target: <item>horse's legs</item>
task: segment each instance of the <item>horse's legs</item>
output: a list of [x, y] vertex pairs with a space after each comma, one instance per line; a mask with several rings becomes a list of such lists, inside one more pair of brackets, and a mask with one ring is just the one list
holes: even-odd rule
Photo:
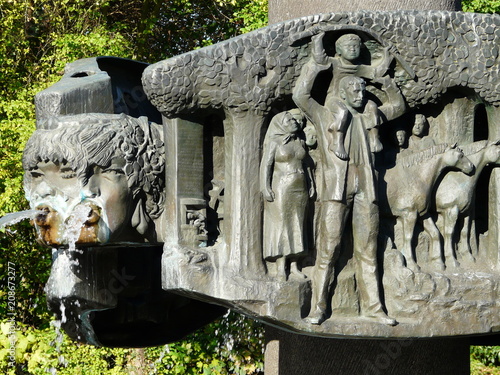
[[443, 261], [441, 244], [440, 237], [440, 233], [433, 219], [428, 214], [427, 217], [423, 219], [423, 225], [431, 240], [431, 244], [430, 257], [431, 267], [437, 270], [441, 271], [445, 269], [445, 266]]
[[457, 206], [453, 206], [444, 212], [444, 251], [446, 262], [446, 266], [449, 268], [458, 268], [461, 264], [457, 261], [453, 246], [453, 237], [458, 217], [458, 211], [459, 211]]
[[464, 260], [470, 263], [474, 263], [475, 259], [472, 251], [470, 242], [471, 236], [470, 238], [471, 230], [471, 222], [470, 218], [467, 214], [464, 219], [463, 227], [461, 233], [461, 240], [460, 238], [461, 249], [460, 254]]
[[470, 248], [471, 248], [471, 253], [476, 260], [480, 257], [479, 251], [478, 240], [476, 230], [476, 226], [474, 218], [470, 216], [468, 216], [469, 224], [469, 232], [468, 236]]
[[415, 226], [417, 218], [417, 211], [407, 211], [402, 214], [403, 232], [403, 247], [402, 252], [406, 260], [407, 267], [413, 271], [420, 271], [420, 268], [417, 264], [414, 257], [412, 249], [412, 242], [414, 231]]

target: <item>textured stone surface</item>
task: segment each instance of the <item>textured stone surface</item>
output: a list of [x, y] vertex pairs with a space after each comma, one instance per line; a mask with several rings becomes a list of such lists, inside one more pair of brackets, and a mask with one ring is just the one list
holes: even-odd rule
[[393, 50], [400, 58], [400, 63], [410, 72], [414, 72], [416, 79], [409, 79], [401, 88], [409, 106], [413, 108], [430, 103], [437, 103], [447, 89], [455, 87], [466, 87], [472, 90], [483, 100], [496, 106], [500, 104], [499, 56], [500, 19], [498, 15], [447, 12], [443, 11], [429, 12], [407, 11], [391, 13], [385, 12], [362, 12], [325, 14], [300, 18], [271, 26], [212, 46], [178, 56], [152, 65], [147, 68], [143, 77], [145, 89], [152, 103], [166, 116], [171, 117], [207, 108], [227, 108], [239, 112], [251, 111], [259, 114], [268, 112], [275, 102], [291, 94], [294, 83], [308, 57], [308, 43], [299, 38], [305, 30], [317, 26], [336, 32], [352, 30], [363, 32]]

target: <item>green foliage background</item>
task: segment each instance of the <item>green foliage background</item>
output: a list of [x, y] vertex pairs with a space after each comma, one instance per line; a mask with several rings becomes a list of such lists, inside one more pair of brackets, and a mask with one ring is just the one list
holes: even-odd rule
[[[73, 0], [1, 0], [0, 5], [0, 215], [29, 208], [23, 193], [21, 157], [26, 141], [35, 128], [34, 95], [60, 79], [66, 63], [85, 57], [108, 55], [154, 62], [231, 37], [264, 25], [267, 21], [267, 0], [220, 0], [214, 1], [192, 0], [111, 0], [107, 1]], [[159, 348], [135, 349], [97, 348], [72, 342], [57, 330], [47, 309], [43, 288], [49, 274], [51, 257], [50, 250], [37, 246], [29, 223], [20, 223], [0, 234], [0, 372], [8, 374], [46, 374], [48, 370], [62, 374], [255, 374], [262, 372], [262, 329], [259, 324], [232, 313], [180, 342]], [[9, 313], [15, 313], [16, 331], [16, 367], [9, 367], [10, 330]], [[7, 272], [15, 270], [15, 306], [7, 304]]]
[[[33, 98], [35, 94], [59, 80], [66, 63], [88, 56], [109, 55], [154, 62], [267, 25], [267, 0], [99, 0], [0, 0], [0, 214], [28, 209], [23, 191], [21, 157], [25, 143], [35, 127]], [[44, 374], [51, 369], [59, 374], [254, 374], [262, 373], [263, 330], [259, 324], [232, 313], [178, 343], [148, 349], [121, 349], [97, 348], [72, 342], [57, 330], [47, 309], [43, 289], [50, 267], [50, 251], [35, 245], [32, 228], [26, 223], [20, 223], [0, 234], [0, 372], [8, 374]], [[471, 352], [474, 374], [499, 374], [492, 366], [500, 365], [499, 347], [472, 347]], [[463, 0], [464, 11], [500, 12], [500, 0]], [[7, 366], [10, 343], [8, 313], [15, 313], [16, 329], [16, 367]], [[7, 278], [9, 264], [15, 271], [15, 308], [12, 312], [7, 302]]]
[[500, 0], [462, 0], [462, 7], [463, 11], [469, 12], [484, 13], [500, 13]]
[[142, 349], [97, 348], [72, 341], [59, 331], [54, 324], [47, 328], [40, 328], [19, 324], [16, 334], [16, 367], [9, 367], [8, 352], [10, 347], [8, 322], [0, 324], [0, 372], [6, 374], [26, 374], [43, 375], [50, 371], [59, 375], [92, 374], [190, 374], [225, 375], [233, 374], [242, 375], [263, 373], [263, 332], [260, 325], [237, 314], [231, 313], [189, 336], [183, 341], [163, 346]]

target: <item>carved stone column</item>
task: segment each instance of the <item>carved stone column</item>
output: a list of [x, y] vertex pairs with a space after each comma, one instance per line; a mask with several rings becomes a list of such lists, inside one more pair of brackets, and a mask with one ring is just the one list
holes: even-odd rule
[[205, 206], [203, 198], [203, 152], [202, 148], [203, 128], [199, 123], [180, 119], [164, 119], [165, 125], [165, 139], [167, 143], [166, 151], [170, 160], [176, 161], [167, 165], [167, 183], [166, 191], [168, 204], [166, 229], [170, 238], [183, 244], [199, 242], [191, 232], [194, 227], [188, 224], [187, 215], [191, 212], [203, 210]]
[[[498, 193], [500, 185], [500, 174], [498, 170], [492, 169], [491, 176], [489, 181], [491, 192], [488, 199], [491, 203], [491, 213], [488, 219], [488, 227], [491, 233], [488, 237], [488, 243], [487, 247], [489, 256], [491, 256], [494, 261], [495, 266], [499, 267], [500, 259], [498, 253], [498, 247], [496, 241], [500, 236], [499, 224], [497, 219], [500, 214], [500, 198]], [[500, 139], [500, 109], [496, 107], [488, 107], [487, 110], [488, 130], [491, 139]]]
[[[227, 246], [231, 249], [228, 259], [220, 261], [228, 261], [238, 273], [255, 272], [264, 272], [260, 253], [253, 250], [259, 248], [261, 242], [260, 233], [251, 226], [249, 221], [261, 221], [260, 210], [253, 210], [257, 212], [248, 216], [249, 209], [259, 201], [260, 195], [258, 180], [252, 178], [260, 173], [258, 169], [260, 156], [259, 149], [260, 134], [263, 120], [262, 116], [256, 116], [250, 111], [243, 114], [227, 112], [226, 131], [230, 134], [227, 138], [226, 160], [232, 160], [231, 166], [226, 171], [226, 176], [228, 196], [226, 197], [227, 205], [226, 210], [231, 219], [225, 222], [232, 222], [232, 226], [228, 226], [224, 229], [228, 232]], [[246, 183], [237, 183], [243, 181]]]

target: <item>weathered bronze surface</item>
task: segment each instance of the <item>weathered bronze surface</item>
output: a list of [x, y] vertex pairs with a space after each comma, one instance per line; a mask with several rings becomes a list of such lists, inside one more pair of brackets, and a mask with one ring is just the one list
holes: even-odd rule
[[[210, 193], [213, 156], [224, 152], [224, 214], [212, 213], [222, 230], [208, 233], [207, 248], [204, 242], [183, 243], [182, 218], [173, 212], [167, 219], [169, 227], [178, 227], [174, 243], [165, 244], [163, 288], [198, 294], [276, 325], [297, 331], [326, 336], [394, 337], [452, 335], [496, 331], [498, 272], [497, 175], [495, 168], [498, 132], [498, 60], [499, 16], [443, 12], [401, 12], [365, 12], [326, 14], [288, 21], [209, 47], [154, 64], [146, 69], [143, 78], [147, 95], [165, 117], [166, 134], [181, 134], [185, 121], [198, 123], [210, 139], [215, 115], [224, 129], [224, 150], [215, 149], [206, 141], [204, 183]], [[283, 119], [283, 114], [299, 108], [307, 119], [301, 133]], [[463, 208], [444, 209], [445, 202], [466, 196]], [[184, 193], [172, 187], [169, 200]], [[306, 134], [318, 140], [306, 145]], [[399, 130], [399, 143], [392, 141]], [[311, 199], [311, 186], [317, 190]]]
[[[163, 129], [154, 130], [159, 120], [142, 113], [120, 118], [141, 123], [137, 145], [150, 144], [163, 162], [139, 161], [133, 152], [128, 160], [112, 146], [105, 165], [89, 162], [91, 173], [101, 176], [113, 162], [124, 183], [123, 195], [103, 197], [101, 202], [84, 193], [91, 179], [65, 180], [58, 189], [91, 205], [79, 242], [164, 244], [161, 263], [162, 289], [234, 309], [279, 327], [316, 336], [391, 337], [425, 337], [496, 333], [500, 325], [498, 293], [499, 285], [499, 176], [496, 168], [500, 155], [499, 16], [438, 11], [360, 12], [317, 15], [291, 20], [148, 66], [142, 75], [143, 92], [161, 114]], [[36, 221], [42, 241], [59, 245], [57, 234], [45, 228], [64, 222], [52, 208], [32, 199], [32, 204], [42, 210]], [[41, 167], [60, 175], [71, 161], [47, 158], [27, 167], [27, 191], [41, 189], [32, 183]], [[123, 199], [125, 210], [117, 215], [124, 220], [113, 225], [106, 201]], [[54, 122], [79, 129], [88, 119], [105, 115], [86, 115], [82, 117], [60, 117]], [[86, 151], [97, 141], [80, 135], [75, 143]], [[107, 223], [110, 235], [102, 237], [99, 223]], [[112, 181], [109, 186], [120, 186], [120, 181]], [[164, 173], [150, 167], [161, 165]]]

